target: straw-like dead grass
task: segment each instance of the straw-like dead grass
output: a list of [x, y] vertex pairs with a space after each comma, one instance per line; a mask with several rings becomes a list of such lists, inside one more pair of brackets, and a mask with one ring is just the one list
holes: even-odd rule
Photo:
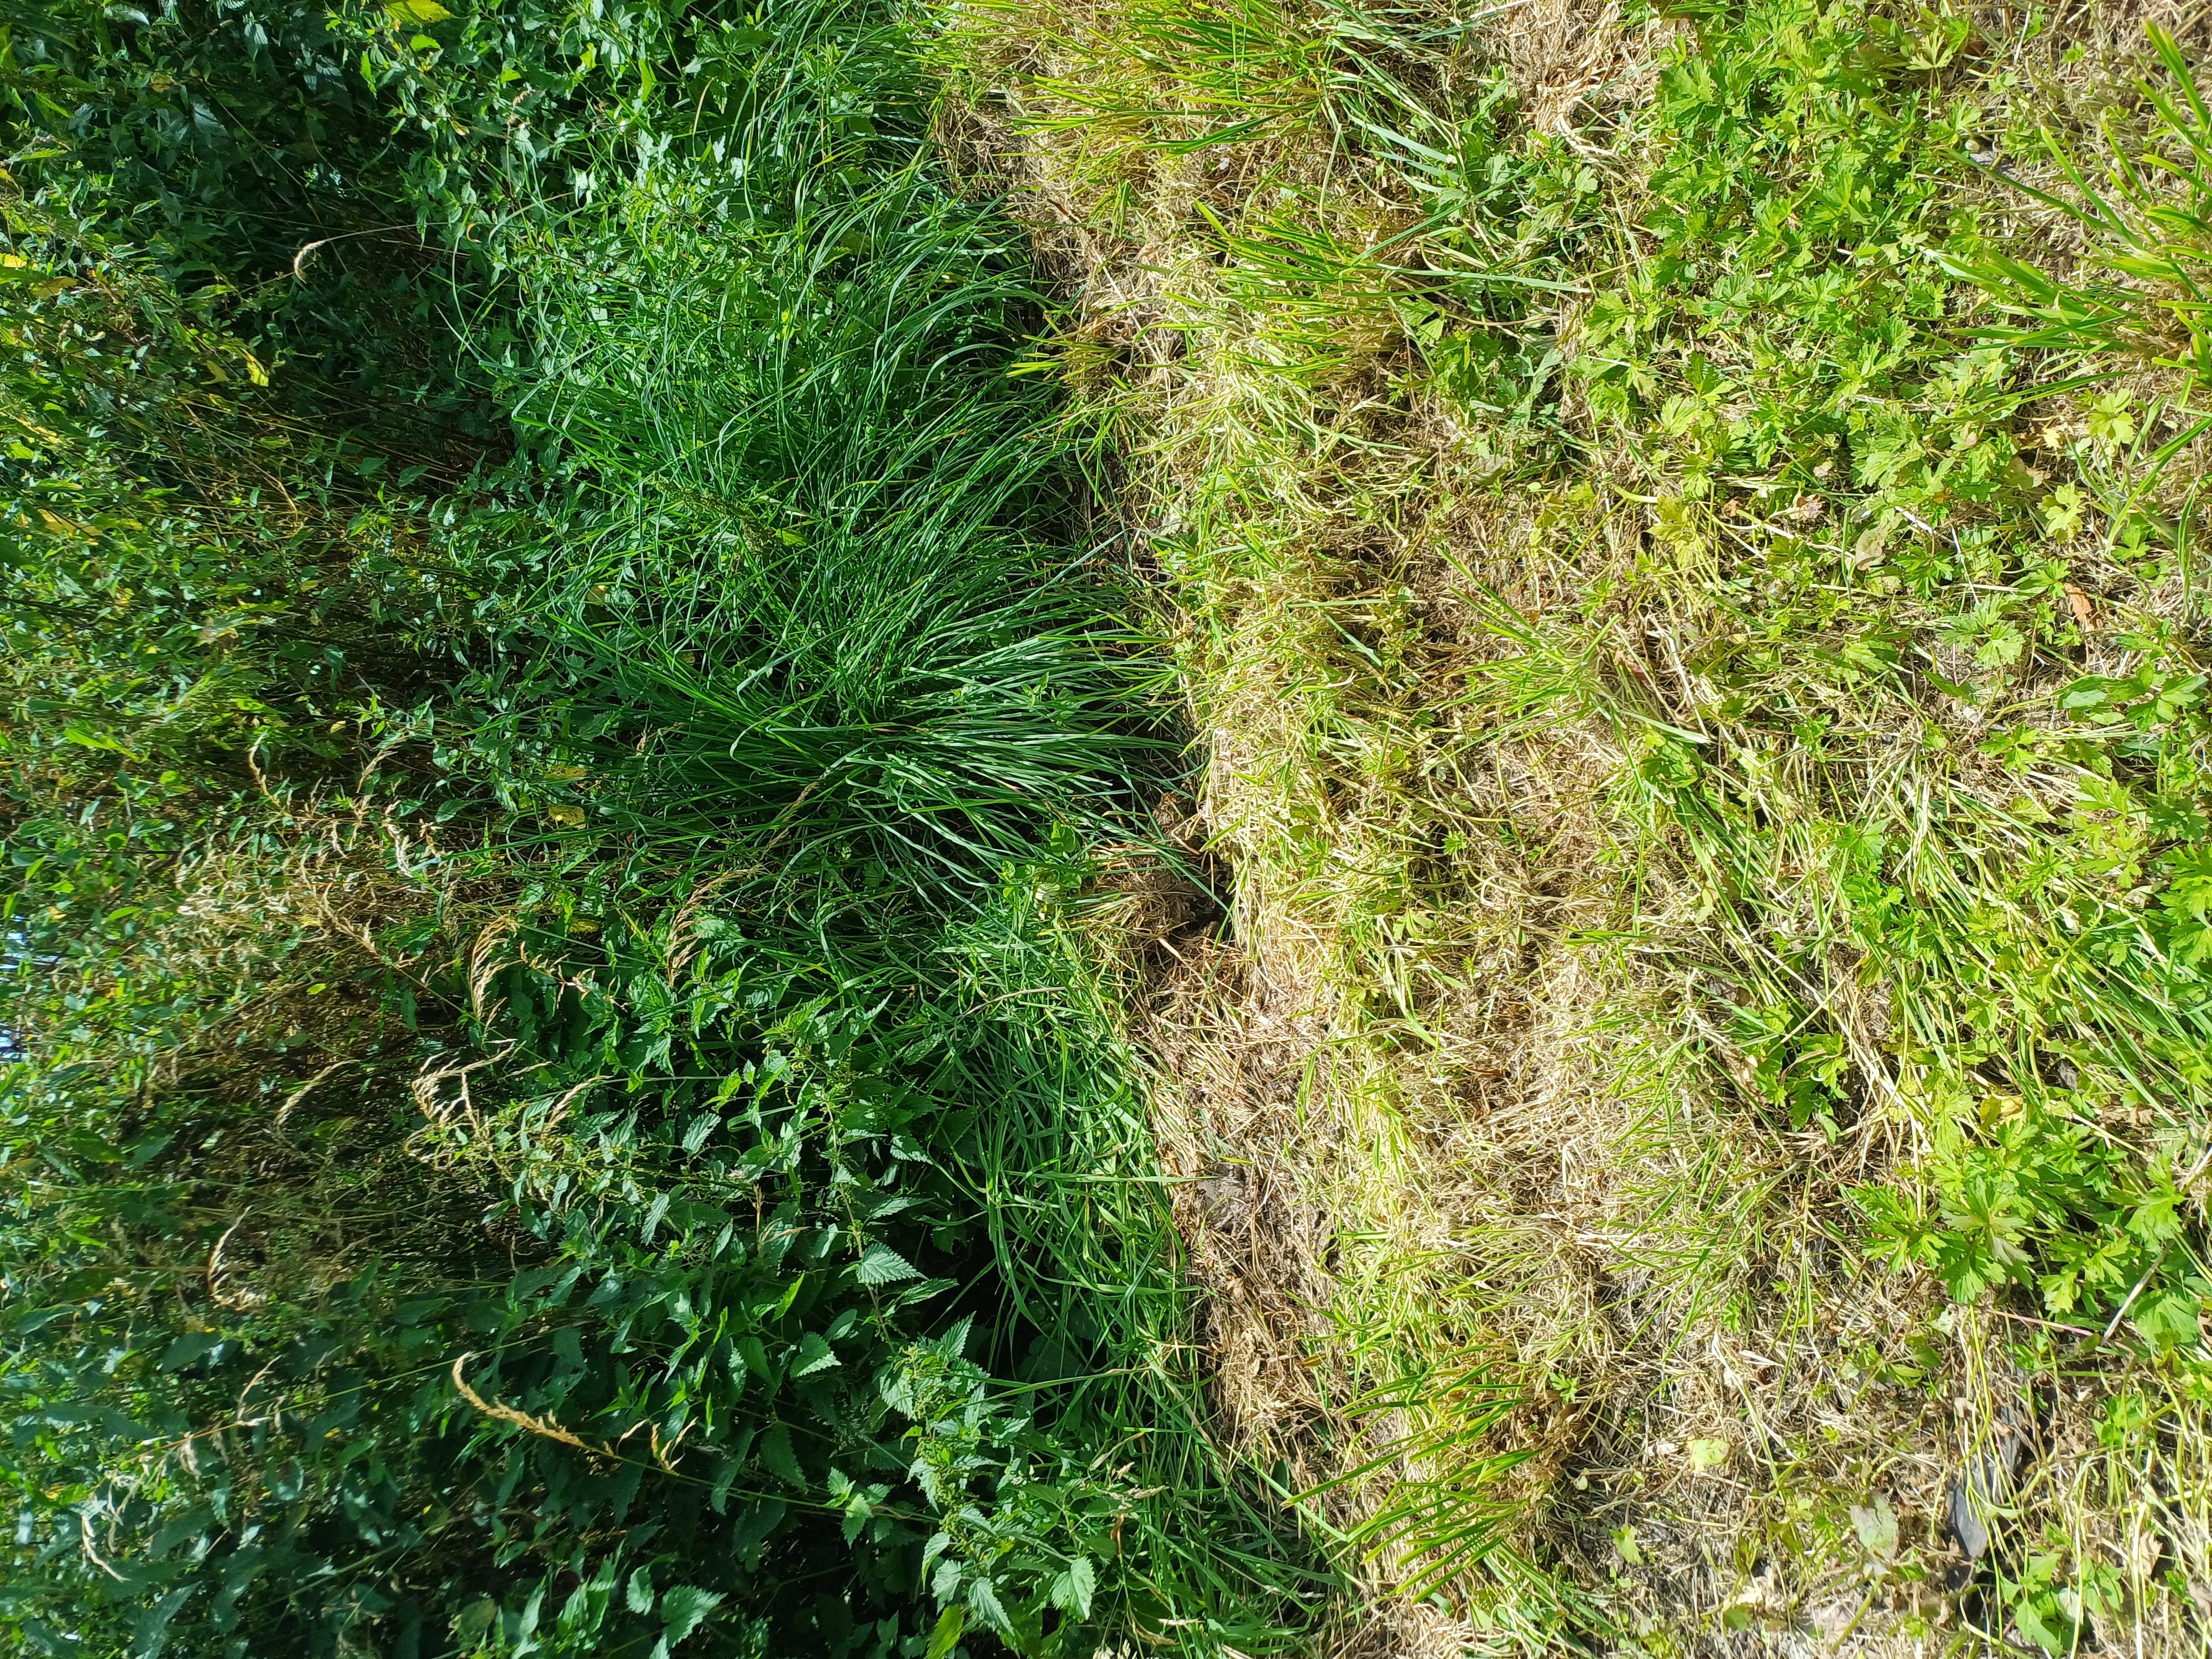
[[[1117, 511], [1162, 573], [1205, 764], [1200, 802], [1180, 831], [1234, 872], [1231, 915], [1212, 933], [1185, 918], [1137, 1020], [1158, 1071], [1156, 1125], [1201, 1285], [1223, 1431], [1364, 1566], [1370, 1594], [1323, 1645], [1340, 1655], [1541, 1651], [1576, 1638], [1626, 1651], [1919, 1654], [2023, 1634], [2034, 1571], [2057, 1572], [2081, 1629], [2147, 1652], [2194, 1651], [2212, 1601], [2202, 1508], [2211, 1484], [2191, 1391], [2019, 1304], [1954, 1305], [1929, 1273], [1893, 1275], [1870, 1262], [1854, 1188], [1905, 1181], [1948, 1133], [1907, 1027], [1954, 1018], [1837, 930], [1832, 813], [1910, 839], [1963, 802], [2010, 847], [2075, 809], [2051, 773], [2002, 766], [1982, 749], [1998, 721], [2055, 694], [2023, 671], [2007, 699], [1952, 694], [1874, 709], [1849, 673], [1819, 678], [1870, 604], [1920, 633], [1936, 672], [1963, 684], [1978, 672], [1972, 637], [1900, 588], [1800, 611], [1759, 573], [1765, 550], [1829, 538], [1862, 570], [1894, 556], [1820, 485], [1786, 495], [1686, 487], [1664, 442], [1613, 424], [1569, 379], [1559, 412], [1577, 450], [1447, 396], [1419, 334], [1423, 175], [1376, 115], [1467, 117], [1501, 76], [1522, 139], [1586, 167], [1578, 271], [1513, 327], [1575, 353], [1593, 294], [1644, 259], [1642, 112], [1682, 26], [1542, 0], [1466, 19], [1292, 7], [1000, 4], [951, 15], [952, 125], [977, 175], [1005, 182], [1074, 297], [1067, 375], [1122, 468]], [[2144, 18], [2094, 6], [2029, 20], [1991, 7], [1973, 15], [1992, 125], [2084, 131], [2130, 100]], [[1711, 665], [1753, 629], [1764, 591], [1799, 633], [1796, 731], [1726, 738], [1758, 841], [1677, 818], [1666, 757], [1725, 727], [1731, 682]], [[2068, 550], [2080, 673], [2122, 674], [2142, 659], [2121, 618], [2190, 619], [2186, 588], [2087, 540]], [[1832, 1038], [1852, 1106], [1823, 1120], [1778, 1116], [1745, 1023], [1769, 1003], [1810, 1009]], [[2072, 223], [1992, 179], [1961, 177], [1956, 196], [2054, 266], [2082, 255]], [[2051, 474], [2089, 463], [2078, 395], [2022, 415], [2024, 464]], [[1962, 1546], [1992, 1505], [2015, 1544], [2002, 1582]], [[2138, 1396], [2157, 1428], [2116, 1431], [2113, 1401]], [[2021, 161], [2017, 174], [2048, 190], [2060, 169]], [[1513, 227], [1480, 232], [1510, 264]], [[2187, 489], [2185, 454], [2160, 488]]]

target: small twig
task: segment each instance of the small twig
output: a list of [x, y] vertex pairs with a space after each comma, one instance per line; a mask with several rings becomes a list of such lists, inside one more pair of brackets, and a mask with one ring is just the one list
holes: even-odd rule
[[292, 273], [296, 280], [304, 281], [304, 264], [309, 257], [322, 247], [339, 240], [357, 237], [375, 235], [410, 228], [402, 222], [350, 232], [340, 233], [307, 242], [296, 252], [292, 264]]
[[2017, 1313], [2008, 1310], [1999, 1308], [1993, 1310], [2002, 1316], [2020, 1322], [2023, 1322], [2045, 1328], [2090, 1338], [2094, 1340], [2100, 1340], [2099, 1334], [2088, 1328], [2042, 1319]]
[[2137, 1297], [2164, 1258], [2162, 1253], [2141, 1276], [2098, 1340], [2100, 1343], [2110, 1340]]

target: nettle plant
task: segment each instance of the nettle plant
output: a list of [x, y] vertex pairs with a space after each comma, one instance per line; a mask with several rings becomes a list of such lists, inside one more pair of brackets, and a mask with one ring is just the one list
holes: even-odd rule
[[[1029, 1652], [1084, 1651], [1107, 1529], [1131, 1507], [1132, 1482], [1093, 1474], [963, 1351], [1005, 1352], [1026, 1341], [988, 1297], [990, 1239], [958, 1167], [976, 1121], [963, 1076], [989, 1033], [879, 975], [838, 981], [806, 963], [777, 963], [738, 919], [708, 911], [608, 942], [600, 963], [557, 975], [517, 963], [495, 984], [534, 1092], [491, 1106], [467, 1097], [460, 1070], [441, 1080], [422, 1149], [437, 1162], [492, 1175], [545, 1261], [507, 1287], [501, 1330], [465, 1370], [474, 1455], [524, 1483], [534, 1528], [586, 1535], [620, 1521], [649, 1483], [667, 1528], [625, 1569], [762, 1620], [786, 1641], [804, 1626], [775, 1607], [779, 1586], [849, 1569], [861, 1589], [809, 1596], [819, 1637], [872, 1653], [908, 1632], [922, 1583], [943, 1609], [931, 1632], [940, 1653], [970, 1625]], [[619, 1608], [559, 1586], [605, 1577], [564, 1561], [543, 1585], [501, 1601], [502, 1638], [522, 1644], [532, 1616], [578, 1644], [627, 1625]], [[838, 1611], [873, 1595], [879, 1626], [842, 1626]]]
[[[0, 1381], [14, 1426], [0, 1474], [21, 1504], [5, 1613], [34, 1650], [404, 1653], [1092, 1651], [1110, 1626], [1220, 1620], [1246, 1650], [1294, 1639], [1269, 1551], [1211, 1471], [1176, 1391], [1172, 1231], [1094, 968], [1058, 908], [1133, 796], [1130, 770], [1156, 748], [1146, 689], [1158, 671], [1101, 580], [1055, 538], [1073, 509], [1048, 389], [1006, 371], [1041, 316], [1018, 240], [912, 165], [924, 129], [890, 19], [830, 6], [699, 21], [695, 57], [650, 9], [345, 13], [364, 75], [403, 109], [392, 153], [324, 156], [306, 171], [363, 245], [410, 216], [501, 232], [455, 252], [461, 289], [397, 280], [428, 323], [452, 303], [474, 331], [462, 361], [417, 368], [496, 428], [455, 465], [447, 425], [353, 429], [329, 358], [289, 380], [270, 338], [303, 352], [314, 318], [272, 321], [177, 269], [200, 258], [252, 271], [272, 245], [219, 191], [196, 205], [161, 198], [210, 147], [339, 150], [392, 111], [302, 109], [323, 64], [299, 14], [222, 15], [269, 38], [216, 63], [164, 23], [55, 35], [17, 100], [26, 121], [70, 112], [39, 94], [106, 76], [38, 187], [147, 227], [149, 305], [175, 302], [167, 356], [116, 368], [124, 331], [86, 263], [41, 244], [8, 389], [54, 434], [101, 401], [108, 379], [176, 398], [226, 471], [173, 477], [125, 432], [97, 483], [58, 438], [11, 472], [8, 507], [32, 529], [33, 620], [12, 629]], [[213, 137], [165, 125], [178, 98], [245, 76], [270, 82]], [[372, 333], [392, 314], [368, 301], [331, 314]], [[562, 178], [556, 162], [605, 163], [617, 183]]]
[[[1011, 1356], [1037, 1345], [992, 1294], [992, 1241], [959, 1161], [977, 1157], [969, 1072], [987, 1066], [991, 1030], [877, 975], [841, 980], [805, 962], [772, 966], [735, 920], [696, 910], [585, 947], [530, 933], [507, 967], [460, 963], [489, 1018], [447, 1021], [453, 1056], [387, 1097], [342, 1085], [284, 1107], [289, 1134], [268, 1133], [269, 1103], [206, 1073], [118, 1146], [100, 1134], [98, 1068], [11, 1079], [8, 1389], [29, 1553], [9, 1590], [10, 1613], [36, 1646], [107, 1627], [140, 1644], [213, 1653], [376, 1639], [412, 1652], [663, 1652], [705, 1631], [717, 1644], [885, 1654], [933, 1629], [942, 1654], [969, 1627], [1029, 1653], [1089, 1652], [1107, 1609], [1121, 1523], [1141, 1499], [1126, 1468], [1099, 1468], [1085, 1428], [1069, 1443], [963, 1352]], [[388, 1133], [410, 1091], [420, 1126], [403, 1152]], [[176, 1257], [204, 1263], [205, 1290], [173, 1279]]]

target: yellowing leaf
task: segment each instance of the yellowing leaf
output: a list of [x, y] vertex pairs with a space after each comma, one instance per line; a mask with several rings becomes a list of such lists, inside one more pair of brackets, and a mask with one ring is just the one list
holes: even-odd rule
[[1886, 1497], [1876, 1497], [1869, 1507], [1850, 1506], [1847, 1512], [1858, 1539], [1869, 1553], [1885, 1561], [1893, 1559], [1899, 1545], [1899, 1520]]
[[396, 27], [416, 26], [434, 23], [451, 17], [454, 15], [437, 0], [390, 0], [385, 8], [387, 16]]
[[1731, 1451], [1727, 1440], [1714, 1438], [1692, 1438], [1687, 1442], [1688, 1462], [1693, 1471], [1708, 1472], [1717, 1468], [1726, 1463]]

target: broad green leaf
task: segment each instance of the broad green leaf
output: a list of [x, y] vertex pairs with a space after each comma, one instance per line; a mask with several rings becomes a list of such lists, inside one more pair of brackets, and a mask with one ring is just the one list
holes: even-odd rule
[[660, 1597], [660, 1608], [665, 1628], [665, 1639], [672, 1648], [696, 1632], [714, 1608], [726, 1598], [722, 1594], [685, 1584], [670, 1589]]
[[795, 1485], [804, 1483], [804, 1473], [794, 1452], [789, 1429], [778, 1422], [762, 1436], [760, 1443], [763, 1461], [771, 1471], [781, 1478]]
[[1095, 1589], [1095, 1570], [1088, 1556], [1079, 1555], [1072, 1560], [1067, 1569], [1054, 1579], [1049, 1594], [1053, 1604], [1080, 1619], [1089, 1619]]
[[967, 1609], [957, 1604], [945, 1608], [936, 1621], [925, 1652], [925, 1659], [948, 1659], [967, 1626]]
[[841, 1361], [827, 1340], [818, 1332], [808, 1331], [801, 1338], [796, 1361], [790, 1374], [794, 1377], [805, 1376], [842, 1364]]
[[986, 1575], [970, 1579], [967, 1588], [968, 1606], [981, 1623], [1001, 1636], [1012, 1638], [1014, 1633], [1012, 1623], [997, 1594], [992, 1579]]
[[880, 1243], [870, 1244], [855, 1268], [855, 1277], [860, 1284], [872, 1286], [922, 1277], [921, 1272], [896, 1252]]
[[221, 1333], [201, 1331], [181, 1334], [169, 1344], [159, 1364], [164, 1370], [178, 1370], [195, 1364], [222, 1345], [223, 1339]]

